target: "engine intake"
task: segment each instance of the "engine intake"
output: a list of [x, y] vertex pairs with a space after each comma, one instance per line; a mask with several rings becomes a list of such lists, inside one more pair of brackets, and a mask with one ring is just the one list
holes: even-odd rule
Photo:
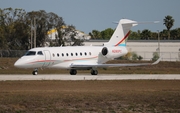
[[104, 56], [108, 54], [108, 50], [107, 47], [104, 47], [102, 50], [102, 55], [104, 55]]

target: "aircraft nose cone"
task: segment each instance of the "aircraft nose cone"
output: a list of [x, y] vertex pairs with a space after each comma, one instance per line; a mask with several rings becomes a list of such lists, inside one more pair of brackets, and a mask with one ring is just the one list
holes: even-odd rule
[[19, 61], [16, 61], [14, 64], [14, 66], [19, 68], [23, 66], [22, 65]]
[[23, 61], [23, 60], [20, 59], [18, 60], [14, 63], [15, 68], [16, 67], [21, 68], [25, 68], [26, 65], [25, 64]]
[[14, 64], [15, 67], [20, 68], [34, 68], [34, 64], [30, 62], [34, 62], [32, 61], [34, 60], [22, 57], [21, 58], [17, 60]]

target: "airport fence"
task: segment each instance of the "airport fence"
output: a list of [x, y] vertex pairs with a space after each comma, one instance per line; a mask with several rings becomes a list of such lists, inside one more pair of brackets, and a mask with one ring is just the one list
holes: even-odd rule
[[0, 50], [0, 57], [20, 57], [24, 55], [27, 51], [28, 50]]
[[[161, 60], [164, 61], [180, 61], [180, 52], [160, 52]], [[141, 60], [150, 60], [151, 61], [153, 57], [153, 53], [155, 52], [135, 52], [136, 54], [141, 56], [142, 57], [144, 58]]]
[[[27, 51], [28, 50], [0, 50], [0, 55], [1, 59], [3, 57], [13, 57], [11, 58], [16, 57], [20, 57], [24, 55]], [[180, 52], [161, 52], [160, 55], [162, 59], [160, 60], [165, 61], [180, 61]], [[134, 53], [138, 54], [137, 55], [142, 57], [142, 61], [143, 60], [151, 61], [153, 57], [153, 53], [155, 52], [132, 52]]]

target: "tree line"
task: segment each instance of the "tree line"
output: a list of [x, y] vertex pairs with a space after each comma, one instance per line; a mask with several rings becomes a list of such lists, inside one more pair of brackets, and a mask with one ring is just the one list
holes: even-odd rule
[[[45, 42], [50, 42], [50, 46], [59, 46], [64, 45], [64, 41], [63, 36], [68, 35], [66, 34], [71, 33], [71, 37], [73, 42], [74, 42], [74, 46], [77, 42], [78, 41], [74, 39], [75, 34], [76, 36], [75, 30], [75, 26], [71, 25], [70, 25], [62, 30], [62, 26], [66, 26], [65, 22], [64, 22], [63, 18], [52, 12], [47, 13], [47, 12], [43, 10], [27, 12], [23, 9], [17, 9], [19, 8], [14, 9], [10, 8], [6, 8], [4, 9], [0, 9], [0, 50], [27, 50], [31, 48], [30, 46], [33, 42], [30, 40], [32, 35], [31, 31], [36, 30], [36, 47], [40, 47], [45, 46]], [[48, 35], [47, 32], [52, 29], [54, 29], [55, 27], [58, 33], [57, 35], [56, 33], [56, 39], [53, 43], [52, 41], [48, 39]], [[31, 24], [35, 21], [32, 20], [36, 20], [36, 24], [35, 25]]]
[[[131, 31], [131, 32], [128, 39], [135, 40], [156, 40], [158, 39], [158, 35], [161, 40], [180, 40], [180, 28], [173, 29], [171, 30], [172, 26], [173, 28], [174, 22], [175, 21], [172, 16], [168, 15], [163, 19], [163, 25], [165, 25], [167, 29], [161, 30], [163, 31], [151, 32], [151, 31], [147, 29], [141, 30], [143, 31], [138, 30], [137, 32], [133, 31]], [[92, 39], [109, 39], [113, 33], [115, 29], [109, 28], [106, 29], [102, 31], [94, 30], [88, 34], [90, 35]]]
[[[33, 35], [31, 31], [36, 30], [36, 34], [34, 34], [36, 37], [36, 47], [42, 47], [46, 45], [46, 41], [50, 43], [50, 46], [60, 46], [65, 45], [65, 42], [70, 42], [70, 45], [82, 45], [83, 41], [75, 38], [76, 34], [75, 30], [75, 26], [71, 25], [65, 28], [62, 28], [62, 26], [67, 26], [64, 21], [63, 18], [52, 12], [47, 12], [43, 10], [27, 12], [23, 9], [18, 9], [6, 8], [4, 9], [0, 9], [0, 50], [27, 50], [31, 48], [31, 44], [33, 43], [31, 39], [32, 35]], [[159, 35], [161, 39], [180, 39], [180, 28], [170, 30], [174, 23], [174, 20], [170, 15], [166, 16], [164, 20], [164, 24], [167, 28], [168, 29], [159, 32]], [[150, 30], [146, 29], [142, 31], [138, 30], [137, 32], [132, 31], [129, 37], [129, 39], [157, 39], [158, 35], [157, 32], [151, 32]], [[92, 39], [109, 39], [113, 33], [115, 29], [109, 28], [106, 29], [102, 31], [94, 30], [88, 34], [90, 35]], [[55, 27], [57, 31], [56, 37], [55, 41], [49, 40], [47, 32], [52, 29], [54, 29]], [[70, 33], [70, 39], [68, 40], [63, 38], [65, 35], [66, 37], [68, 33], [68, 36]], [[32, 24], [34, 19], [36, 22], [35, 26]]]

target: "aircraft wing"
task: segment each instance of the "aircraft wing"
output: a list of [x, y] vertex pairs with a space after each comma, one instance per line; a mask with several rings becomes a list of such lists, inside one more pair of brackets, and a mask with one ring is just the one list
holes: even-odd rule
[[104, 68], [105, 67], [123, 67], [136, 66], [140, 66], [153, 65], [158, 64], [160, 62], [161, 58], [158, 59], [158, 60], [153, 63], [134, 63], [120, 64], [94, 64], [96, 65], [88, 64], [71, 64], [70, 67], [73, 68], [85, 68], [96, 67], [96, 68], [100, 67]]

